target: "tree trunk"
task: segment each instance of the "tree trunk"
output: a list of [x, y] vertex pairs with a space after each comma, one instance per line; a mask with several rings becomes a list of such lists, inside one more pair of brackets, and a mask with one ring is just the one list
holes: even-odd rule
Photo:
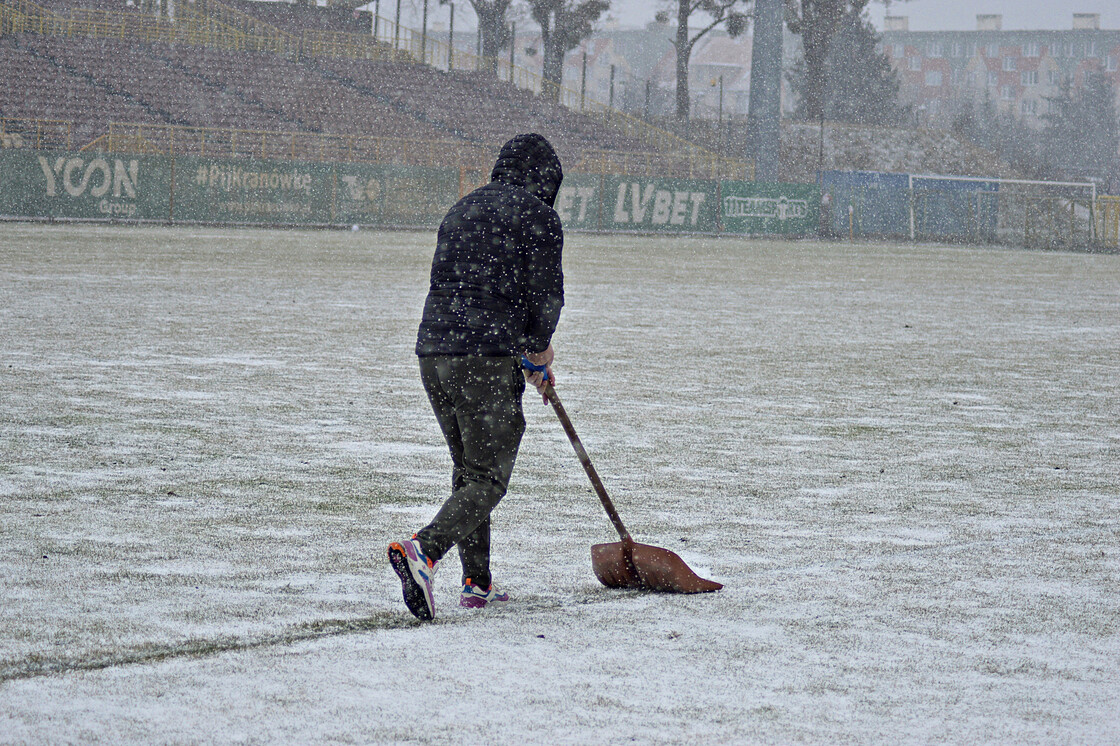
[[558, 20], [551, 12], [540, 25], [542, 33], [543, 58], [542, 63], [542, 97], [549, 101], [559, 102], [565, 52], [562, 36], [558, 28]]
[[827, 60], [831, 38], [836, 34], [847, 13], [858, 19], [870, 0], [804, 0], [801, 4], [802, 15], [799, 23], [806, 65], [806, 82], [804, 95], [805, 115], [808, 119], [819, 120], [826, 108]]
[[481, 37], [481, 47], [483, 69], [497, 76], [497, 59], [501, 49], [501, 40], [504, 24], [504, 11], [499, 13], [491, 9], [478, 12], [479, 30]]
[[825, 99], [826, 64], [829, 48], [830, 34], [819, 32], [823, 31], [818, 24], [813, 31], [806, 35], [803, 39], [806, 68], [805, 102], [805, 117], [812, 121], [818, 121], [824, 115]]
[[472, 6], [478, 19], [480, 42], [480, 53], [482, 57], [482, 69], [487, 71], [496, 76], [497, 72], [497, 59], [507, 39], [508, 28], [506, 28], [505, 17], [510, 4], [510, 0], [470, 0]]
[[676, 51], [676, 110], [677, 118], [681, 120], [688, 120], [690, 115], [690, 104], [688, 75], [691, 50], [688, 24], [690, 12], [690, 0], [679, 0], [678, 11], [678, 22], [675, 45]]

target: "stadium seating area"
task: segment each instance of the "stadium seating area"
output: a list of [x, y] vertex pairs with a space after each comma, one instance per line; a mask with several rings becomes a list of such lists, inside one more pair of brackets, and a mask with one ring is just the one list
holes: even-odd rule
[[133, 121], [141, 123], [154, 123], [160, 121], [157, 116], [128, 96], [114, 92], [78, 74], [70, 72], [49, 58], [34, 53], [18, 43], [23, 40], [9, 37], [0, 40], [0, 116], [27, 119], [56, 119], [73, 121], [75, 143], [86, 142], [101, 134], [109, 121]]
[[[18, 41], [32, 58], [55, 65], [57, 69], [104, 91], [111, 97], [128, 100], [134, 107], [141, 107], [147, 116], [140, 121], [186, 125], [264, 129], [289, 129], [294, 125], [258, 107], [249, 104], [218, 86], [207, 83], [151, 55], [152, 47], [117, 39], [70, 38], [46, 35], [24, 34]], [[127, 114], [111, 109], [99, 116], [95, 109], [85, 113], [85, 118], [130, 121], [120, 117]]]
[[[72, 144], [78, 148], [108, 132], [110, 123], [154, 124], [256, 131], [309, 133], [432, 141], [457, 141], [491, 148], [517, 132], [538, 131], [553, 140], [566, 160], [590, 150], [649, 151], [650, 145], [604, 125], [602, 119], [584, 116], [484, 73], [440, 70], [412, 61], [377, 61], [223, 49], [218, 45], [187, 44], [174, 39], [153, 41], [172, 24], [150, 17], [122, 0], [40, 0], [39, 5], [58, 17], [107, 24], [113, 32], [46, 32], [21, 30], [0, 36], [0, 117], [11, 119], [57, 119], [73, 121]], [[370, 16], [332, 9], [224, 0], [229, 13], [248, 15], [294, 36], [300, 31], [368, 34]]]
[[500, 143], [516, 132], [537, 131], [554, 141], [558, 147], [568, 152], [597, 148], [627, 150], [643, 150], [642, 144], [603, 128], [602, 124], [555, 104], [548, 103], [529, 92], [496, 80], [482, 73], [459, 72], [449, 73], [425, 66], [401, 62], [321, 59], [314, 62], [318, 67], [359, 91], [386, 99], [418, 120], [430, 123], [456, 137], [479, 143]]
[[362, 34], [371, 34], [372, 17], [369, 12], [354, 12], [347, 8], [332, 8], [307, 5], [296, 5], [283, 2], [271, 2], [265, 3], [248, 0], [223, 0], [225, 5], [252, 16], [289, 33], [298, 35], [305, 30], [327, 31]]
[[251, 129], [281, 129], [296, 128], [304, 131], [403, 138], [442, 138], [448, 135], [396, 111], [373, 96], [365, 95], [326, 77], [309, 65], [291, 61], [274, 54], [259, 52], [231, 52], [209, 48], [154, 45], [149, 52], [165, 62], [171, 69], [191, 77], [200, 84], [222, 90], [282, 123], [274, 126], [264, 122], [218, 125]]

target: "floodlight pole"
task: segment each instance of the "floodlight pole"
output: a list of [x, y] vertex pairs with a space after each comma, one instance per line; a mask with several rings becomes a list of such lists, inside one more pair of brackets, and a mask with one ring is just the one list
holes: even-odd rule
[[755, 164], [756, 180], [776, 182], [779, 174], [780, 126], [781, 114], [782, 32], [784, 20], [784, 0], [756, 0], [755, 7], [750, 93], [748, 115], [748, 154]]
[[454, 12], [455, 8], [454, 3], [450, 3], [450, 10], [449, 32], [448, 53], [448, 72], [453, 71], [454, 32]]
[[422, 20], [421, 54], [420, 59], [421, 63], [426, 63], [426, 57], [427, 26], [428, 18], [428, 0], [424, 0], [423, 5]]

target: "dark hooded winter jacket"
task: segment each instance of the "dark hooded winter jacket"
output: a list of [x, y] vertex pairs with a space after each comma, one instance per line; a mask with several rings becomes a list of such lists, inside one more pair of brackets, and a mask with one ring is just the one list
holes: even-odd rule
[[563, 176], [560, 162], [549, 142], [538, 134], [516, 136], [503, 147], [491, 175], [491, 182], [465, 196], [449, 211], [439, 227], [429, 286], [415, 351], [421, 357], [440, 355], [506, 356], [541, 351], [548, 347], [564, 301], [561, 262], [563, 235], [559, 218], [553, 207]]

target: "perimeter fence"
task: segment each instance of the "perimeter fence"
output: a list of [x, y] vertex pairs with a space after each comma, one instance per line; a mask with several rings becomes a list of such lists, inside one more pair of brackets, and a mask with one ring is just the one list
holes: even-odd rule
[[[439, 161], [439, 151], [413, 151], [411, 163], [368, 163], [286, 158], [234, 158], [228, 153], [233, 143], [200, 142], [196, 150], [160, 152], [166, 130], [155, 128], [152, 133], [128, 135], [126, 141], [132, 151], [0, 149], [0, 217], [12, 218], [227, 223], [231, 224], [347, 226], [352, 225], [436, 227], [451, 204], [488, 179], [493, 153], [485, 170], [470, 162]], [[815, 185], [791, 184], [777, 185], [706, 178], [681, 178], [665, 174], [580, 173], [577, 168], [566, 176], [555, 206], [567, 228], [584, 230], [805, 235], [817, 232], [819, 191]], [[261, 143], [248, 136], [237, 148], [257, 148]]]
[[833, 171], [822, 174], [822, 233], [849, 238], [870, 237], [1008, 245], [1050, 249], [1117, 248], [1117, 223], [1120, 218], [1120, 198], [1098, 196], [1093, 183], [1050, 182], [969, 177]]
[[[194, 148], [170, 147], [167, 130], [157, 127], [143, 135], [125, 132], [116, 150], [0, 148], [0, 217], [18, 219], [60, 219], [284, 225], [435, 227], [453, 202], [488, 179], [491, 154], [463, 154], [460, 162], [450, 158], [434, 143], [409, 149], [390, 142], [355, 144], [342, 139], [282, 152], [261, 151], [262, 141], [250, 135], [227, 141], [197, 140]], [[759, 183], [742, 179], [683, 177], [658, 171], [652, 161], [628, 174], [569, 169], [555, 205], [566, 229], [614, 232], [659, 232], [901, 239], [1081, 250], [1120, 249], [1120, 196], [1093, 197], [1089, 184], [1052, 184], [897, 174], [826, 172], [820, 185]], [[397, 162], [346, 162], [319, 158], [331, 148], [375, 153], [376, 146], [396, 153]], [[66, 129], [43, 126], [34, 132], [64, 140]], [[32, 133], [12, 133], [0, 119], [0, 134], [9, 140]]]

